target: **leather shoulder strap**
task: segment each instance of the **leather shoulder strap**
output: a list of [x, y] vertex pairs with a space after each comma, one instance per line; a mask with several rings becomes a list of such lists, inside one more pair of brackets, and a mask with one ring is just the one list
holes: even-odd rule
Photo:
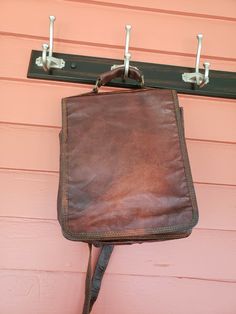
[[89, 244], [89, 258], [86, 278], [85, 291], [85, 298], [83, 310], [83, 314], [89, 314], [91, 311], [93, 306], [96, 301], [101, 287], [101, 283], [111, 255], [114, 247], [114, 245], [106, 245], [102, 246], [95, 268], [93, 276], [92, 277], [91, 262], [92, 248], [92, 244]]

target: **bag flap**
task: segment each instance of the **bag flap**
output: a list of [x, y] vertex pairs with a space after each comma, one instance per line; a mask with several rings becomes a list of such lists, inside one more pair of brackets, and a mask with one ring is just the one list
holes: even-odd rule
[[150, 234], [159, 234], [181, 232], [191, 229], [198, 222], [198, 211], [189, 164], [179, 106], [176, 93], [170, 90], [148, 89], [85, 95], [66, 98], [63, 101], [63, 124], [61, 138], [61, 150], [60, 183], [58, 199], [58, 212], [64, 235], [70, 239], [86, 241], [101, 239], [114, 239], [140, 237]]

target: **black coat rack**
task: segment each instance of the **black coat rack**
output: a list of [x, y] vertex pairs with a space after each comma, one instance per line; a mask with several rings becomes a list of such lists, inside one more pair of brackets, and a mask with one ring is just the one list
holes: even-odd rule
[[[173, 89], [180, 93], [206, 96], [228, 98], [236, 99], [236, 73], [211, 70], [209, 73], [209, 63], [204, 63], [205, 71], [203, 75], [199, 70], [200, 56], [202, 40], [202, 35], [198, 33], [198, 48], [195, 69], [185, 67], [150, 63], [133, 61], [132, 66], [136, 67], [143, 73], [145, 80], [145, 86], [149, 87], [169, 89]], [[50, 15], [50, 45], [43, 44], [43, 52], [32, 50], [27, 77], [30, 78], [68, 82], [90, 84], [95, 84], [97, 78], [101, 73], [109, 71], [111, 67], [124, 66], [126, 78], [129, 65], [131, 56], [128, 50], [131, 26], [126, 25], [125, 59], [123, 60], [67, 54], [59, 53], [53, 53], [53, 25], [55, 17]], [[133, 81], [125, 78], [122, 80], [115, 80], [109, 83], [108, 86], [127, 88], [134, 88], [138, 85]]]

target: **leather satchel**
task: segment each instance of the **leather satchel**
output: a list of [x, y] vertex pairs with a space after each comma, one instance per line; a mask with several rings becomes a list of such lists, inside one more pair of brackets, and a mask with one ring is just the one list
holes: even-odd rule
[[[99, 78], [92, 92], [62, 99], [62, 129], [60, 135], [60, 177], [58, 197], [58, 217], [64, 236], [70, 240], [85, 242], [89, 244], [90, 254], [87, 273], [83, 314], [90, 313], [93, 305], [97, 298], [101, 285], [101, 281], [114, 246], [118, 244], [130, 244], [151, 241], [161, 241], [188, 237], [198, 220], [198, 209], [192, 179], [184, 135], [183, 116], [183, 110], [179, 106], [176, 92], [171, 90], [142, 88], [143, 77], [140, 71], [131, 67], [129, 71], [129, 77], [137, 81], [139, 85], [137, 89], [98, 93], [98, 88], [113, 79], [124, 75], [124, 68], [119, 68], [103, 74]], [[101, 251], [92, 277], [91, 262], [91, 255], [92, 245], [101, 246]]]

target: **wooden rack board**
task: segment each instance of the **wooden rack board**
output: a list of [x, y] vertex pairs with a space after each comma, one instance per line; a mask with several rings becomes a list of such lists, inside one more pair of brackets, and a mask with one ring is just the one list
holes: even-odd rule
[[[206, 96], [228, 98], [236, 99], [236, 72], [229, 72], [210, 70], [210, 80], [208, 84], [202, 88], [200, 88], [194, 84], [190, 83], [185, 83], [182, 79], [182, 73], [188, 73], [195, 72], [195, 69], [191, 68], [177, 66], [140, 62], [132, 61], [130, 65], [137, 67], [141, 70], [144, 75], [146, 87], [162, 88], [167, 89], [173, 89], [180, 93]], [[94, 57], [57, 53], [52, 54], [54, 57], [63, 59], [66, 63], [64, 69], [51, 69], [48, 73], [44, 71], [42, 67], [38, 67], [35, 62], [37, 58], [43, 55], [41, 51], [32, 50], [27, 77], [30, 78], [59, 81], [90, 84], [95, 84], [97, 77], [102, 73], [110, 70], [111, 66], [115, 64], [123, 64], [122, 60]], [[113, 81], [106, 85], [116, 87], [133, 88], [137, 87], [137, 83], [129, 79], [127, 81], [117, 80]]]

